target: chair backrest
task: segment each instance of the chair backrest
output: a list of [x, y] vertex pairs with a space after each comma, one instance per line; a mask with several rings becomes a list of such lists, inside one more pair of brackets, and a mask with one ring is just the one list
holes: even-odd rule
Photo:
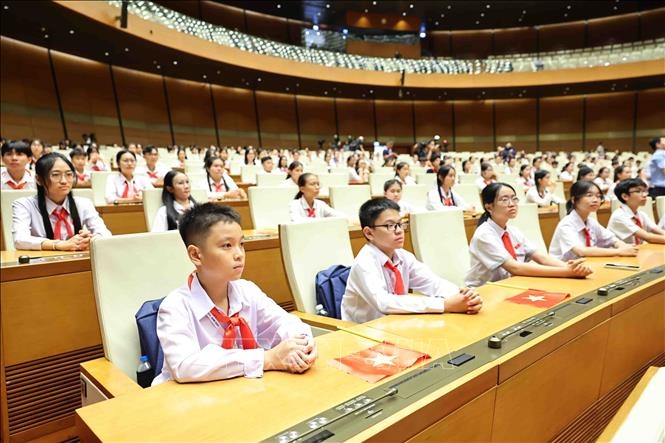
[[453, 190], [461, 196], [465, 200], [467, 204], [475, 206], [476, 211], [483, 212], [483, 207], [480, 196], [480, 192], [478, 188], [475, 184], [459, 184], [454, 186]]
[[[188, 257], [178, 231], [132, 234], [100, 238], [96, 238], [91, 244], [91, 253], [92, 275], [98, 316], [106, 358], [133, 379], [140, 356], [140, 348], [135, 316], [144, 301], [163, 297], [186, 282], [187, 276], [194, 268]], [[128, 262], [130, 256], [132, 261]]]
[[303, 312], [315, 314], [316, 299], [315, 278], [317, 273], [335, 264], [339, 264], [348, 266], [352, 265], [354, 258], [349, 237], [347, 221], [341, 218], [323, 218], [310, 221], [285, 223], [279, 226], [279, 234], [281, 246], [282, 259], [297, 309]]
[[297, 190], [291, 187], [283, 187], [253, 186], [248, 188], [248, 196], [250, 213], [254, 229], [271, 228], [277, 228], [279, 224], [290, 222], [289, 208], [290, 202], [293, 200]]
[[639, 209], [642, 211], [655, 223], [656, 223], [655, 214], [654, 215], [653, 205], [653, 201], [652, 197], [647, 197], [645, 205]]
[[657, 213], [660, 221], [664, 216], [665, 218], [665, 196], [660, 196], [656, 197], [656, 203]]
[[369, 177], [369, 181], [370, 191], [372, 196], [384, 196], [384, 185], [387, 180], [394, 178], [394, 171], [389, 172], [380, 172], [370, 173]]
[[94, 194], [91, 188], [73, 188], [72, 191], [72, 195], [76, 197], [86, 198], [87, 199], [91, 201], [94, 201]]
[[511, 226], [518, 228], [533, 245], [539, 250], [546, 253], [548, 250], [543, 238], [539, 223], [538, 208], [537, 204], [529, 203], [519, 205], [517, 217], [509, 222]]
[[12, 205], [13, 201], [19, 198], [35, 195], [37, 192], [34, 188], [29, 190], [3, 190], [0, 194], [0, 215], [2, 222], [2, 232], [4, 239], [5, 249], [8, 251], [14, 251], [15, 249], [12, 231], [13, 222], [12, 221]]
[[370, 186], [368, 185], [347, 185], [345, 186], [332, 186], [329, 188], [330, 192], [330, 201], [332, 207], [346, 214], [347, 218], [353, 222], [359, 223], [359, 218], [358, 214], [360, 206], [367, 201], [371, 199]]
[[410, 204], [415, 210], [419, 210], [424, 209], [427, 205], [427, 193], [431, 188], [424, 184], [415, 184], [417, 185], [403, 186], [402, 191], [402, 195], [401, 199], [405, 202]]
[[421, 184], [425, 185], [429, 188], [435, 187], [437, 183], [437, 174], [418, 173], [416, 177], [416, 180], [417, 184]]
[[194, 158], [190, 159], [186, 159], [184, 162], [184, 172], [188, 175], [189, 175], [194, 172], [202, 171], [204, 167], [204, 162], [201, 160], [197, 158]]
[[480, 174], [475, 174], [471, 173], [469, 174], [458, 174], [458, 180], [460, 184], [475, 184], [476, 180], [480, 177]]
[[106, 184], [109, 177], [114, 174], [118, 173], [114, 171], [92, 171], [91, 174], [91, 188], [93, 192], [93, 202], [95, 206], [103, 206], [107, 204], [105, 198]]
[[146, 224], [147, 230], [150, 231], [157, 211], [163, 204], [162, 201], [162, 188], [156, 188], [154, 189], [147, 189], [143, 191], [143, 204], [144, 216]]
[[243, 165], [241, 168], [241, 182], [246, 183], [256, 184], [257, 178], [256, 179], [257, 172], [259, 168], [255, 165]]
[[427, 265], [439, 276], [459, 286], [463, 286], [465, 277], [470, 267], [470, 261], [464, 223], [463, 212], [460, 208], [448, 207], [442, 210], [414, 213], [410, 217], [410, 229], [412, 243], [416, 257]]
[[564, 189], [563, 182], [559, 181], [557, 181], [554, 186], [553, 194], [557, 196], [560, 200], [565, 202], [566, 200]]
[[325, 174], [318, 175], [319, 179], [320, 187], [320, 196], [329, 196], [329, 187], [334, 186], [344, 186], [349, 184], [349, 177], [348, 173], [331, 173]]
[[263, 186], [261, 187], [270, 186], [274, 187], [278, 186], [285, 181], [286, 175], [280, 171], [281, 172], [275, 172], [267, 174], [257, 174], [257, 186]]
[[207, 190], [202, 188], [192, 188], [191, 191], [191, 196], [197, 203], [202, 204], [207, 202], [208, 201]]

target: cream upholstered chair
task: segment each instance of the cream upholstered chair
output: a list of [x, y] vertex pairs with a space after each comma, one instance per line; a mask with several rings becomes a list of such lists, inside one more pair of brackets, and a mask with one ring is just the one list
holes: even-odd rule
[[326, 197], [324, 196], [329, 196], [329, 187], [334, 186], [344, 186], [349, 184], [349, 177], [348, 173], [331, 173], [325, 174], [318, 175], [320, 186], [320, 195]]
[[656, 203], [657, 213], [660, 221], [664, 216], [665, 218], [665, 196], [660, 196], [656, 197]]
[[548, 250], [545, 244], [540, 227], [538, 213], [538, 208], [537, 204], [531, 203], [519, 205], [517, 217], [509, 222], [511, 226], [513, 226], [519, 229], [531, 243], [537, 249], [543, 252], [547, 252]]
[[316, 298], [315, 285], [315, 278], [317, 273], [333, 265], [339, 264], [349, 266], [353, 263], [354, 258], [348, 233], [347, 220], [340, 218], [322, 218], [309, 221], [284, 223], [279, 226], [279, 233], [283, 263], [296, 306], [299, 311], [315, 315]]
[[563, 182], [559, 181], [557, 181], [554, 186], [553, 193], [555, 195], [561, 200], [559, 201], [566, 201], [565, 193], [564, 191]]
[[36, 195], [37, 191], [33, 189], [29, 190], [3, 190], [0, 194], [0, 214], [2, 222], [2, 232], [4, 239], [4, 243], [6, 251], [14, 251], [15, 249], [12, 231], [12, 204], [16, 199], [33, 195]]
[[370, 189], [369, 185], [348, 185], [344, 186], [332, 186], [329, 188], [330, 192], [330, 198], [331, 206], [337, 210], [343, 212], [347, 217], [347, 219], [355, 223], [359, 224], [359, 217], [358, 212], [361, 205], [371, 199]]
[[94, 202], [94, 193], [91, 188], [73, 188], [72, 191], [73, 196], [78, 197], [86, 198], [87, 199]]
[[387, 180], [394, 178], [394, 171], [389, 172], [380, 172], [370, 173], [369, 177], [369, 181], [370, 191], [372, 196], [384, 196], [384, 185]]
[[442, 210], [414, 213], [410, 217], [410, 228], [412, 243], [416, 257], [427, 265], [439, 276], [459, 286], [463, 286], [465, 277], [470, 267], [470, 261], [464, 223], [463, 212], [460, 208], [448, 207]]
[[185, 284], [188, 274], [195, 268], [187, 256], [186, 250], [178, 232], [174, 230], [166, 232], [131, 234], [100, 238], [96, 238], [91, 244], [91, 260], [93, 281], [97, 310], [105, 356], [115, 366], [134, 380], [136, 368], [141, 354], [137, 329], [134, 315], [145, 301], [164, 297], [173, 290]]
[[108, 178], [114, 174], [119, 174], [115, 171], [95, 171], [91, 173], [91, 188], [93, 192], [93, 202], [95, 206], [102, 206], [107, 205], [105, 198], [106, 185]]
[[459, 184], [454, 186], [453, 190], [457, 193], [469, 204], [475, 207], [476, 211], [483, 212], [483, 207], [480, 196], [480, 192], [478, 188], [475, 184]]
[[416, 179], [417, 184], [421, 184], [425, 185], [429, 188], [435, 187], [437, 183], [437, 174], [431, 173], [430, 174], [426, 173], [421, 173], [417, 174]]
[[475, 183], [479, 177], [480, 179], [480, 174], [475, 174], [469, 173], [471, 174], [458, 174], [458, 180], [460, 184], [475, 184]]
[[281, 187], [253, 186], [248, 188], [248, 196], [250, 213], [254, 229], [269, 228], [277, 228], [280, 223], [285, 223], [290, 221], [289, 206], [297, 191], [290, 187]]
[[144, 190], [142, 195], [143, 203], [144, 216], [146, 224], [147, 229], [149, 232], [152, 228], [153, 222], [157, 211], [162, 205], [162, 188], [156, 188], [154, 189], [148, 189]]
[[427, 192], [432, 188], [424, 184], [417, 184], [415, 185], [403, 186], [402, 191], [402, 195], [401, 200], [405, 202], [410, 204], [415, 210], [420, 210], [424, 209], [427, 205]]
[[259, 167], [255, 165], [243, 165], [241, 168], [241, 182], [246, 183], [256, 184], [257, 178], [256, 178]]
[[280, 172], [276, 173], [269, 173], [257, 174], [257, 186], [278, 186], [285, 181], [286, 177], [284, 173]]

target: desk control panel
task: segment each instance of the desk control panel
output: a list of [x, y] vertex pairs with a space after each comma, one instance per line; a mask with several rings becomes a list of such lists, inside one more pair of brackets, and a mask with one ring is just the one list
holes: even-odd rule
[[20, 255], [16, 261], [9, 261], [0, 263], [0, 267], [6, 267], [30, 264], [38, 264], [71, 260], [86, 259], [90, 257], [89, 252], [83, 252], [79, 253], [58, 255], [38, 256]]
[[361, 395], [319, 413], [268, 438], [264, 442], [291, 443], [314, 443], [328, 440], [337, 441], [349, 439], [389, 416], [398, 412], [423, 397], [447, 385], [462, 376], [493, 361], [585, 312], [625, 293], [665, 275], [665, 266], [660, 266], [617, 281], [612, 284], [577, 297], [495, 333], [491, 336], [430, 362], [389, 382], [371, 389]]

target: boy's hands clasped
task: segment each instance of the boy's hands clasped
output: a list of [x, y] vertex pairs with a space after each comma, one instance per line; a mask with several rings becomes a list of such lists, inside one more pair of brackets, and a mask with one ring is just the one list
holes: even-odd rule
[[446, 312], [452, 312], [472, 314], [477, 314], [482, 307], [483, 300], [478, 293], [472, 288], [462, 287], [458, 293], [450, 297], [446, 298], [445, 305]]
[[284, 370], [294, 373], [302, 373], [309, 369], [317, 358], [317, 353], [316, 344], [313, 338], [304, 334], [300, 334], [283, 341], [272, 349], [265, 351], [264, 360], [264, 370]]

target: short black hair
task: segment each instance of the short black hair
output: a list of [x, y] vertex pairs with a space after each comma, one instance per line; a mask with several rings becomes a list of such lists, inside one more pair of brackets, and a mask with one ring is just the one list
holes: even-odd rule
[[377, 219], [385, 210], [392, 209], [398, 212], [400, 209], [397, 203], [384, 197], [371, 199], [361, 205], [359, 212], [359, 216], [361, 228], [373, 226]]
[[232, 208], [228, 206], [211, 203], [207, 203], [194, 206], [183, 214], [179, 222], [179, 231], [182, 239], [186, 246], [192, 245], [199, 246], [204, 242], [208, 235], [210, 228], [219, 222], [241, 224], [241, 219], [239, 214]]
[[661, 138], [663, 138], [663, 136], [653, 137], [649, 142], [649, 144], [652, 150], [654, 151], [656, 150], [656, 146], [660, 141]]
[[390, 179], [384, 182], [384, 192], [387, 192], [389, 188], [396, 184], [399, 185], [400, 189], [402, 189], [402, 182], [396, 179]]
[[647, 189], [647, 184], [642, 180], [638, 178], [631, 178], [619, 182], [614, 189], [614, 192], [616, 196], [621, 203], [626, 203], [625, 199], [621, 196], [624, 194], [629, 194], [630, 189], [642, 187]]
[[2, 156], [9, 154], [14, 151], [18, 154], [22, 154], [28, 157], [32, 157], [32, 152], [30, 146], [26, 142], [19, 140], [11, 141], [2, 145], [1, 152]]
[[79, 147], [75, 147], [75, 148], [71, 150], [69, 154], [70, 158], [71, 159], [72, 159], [77, 156], [87, 157], [87, 155], [85, 151], [81, 148]]
[[272, 160], [272, 157], [270, 156], [265, 156], [261, 158], [261, 163], [263, 164], [267, 162], [268, 161]]

